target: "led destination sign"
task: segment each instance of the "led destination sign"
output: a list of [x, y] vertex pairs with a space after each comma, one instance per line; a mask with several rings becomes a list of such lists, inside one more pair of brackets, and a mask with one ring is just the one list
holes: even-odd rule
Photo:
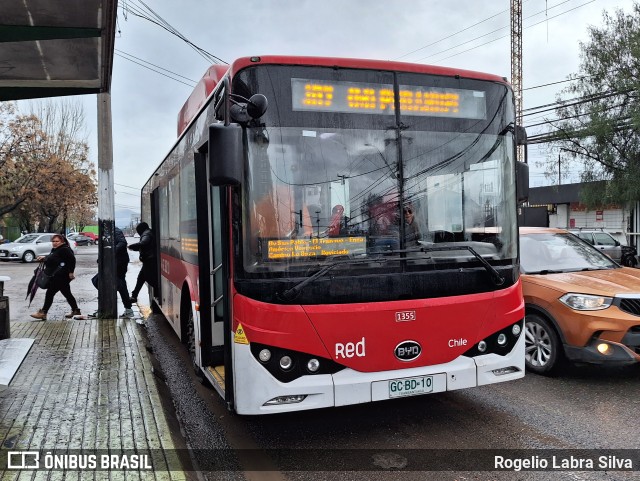
[[271, 239], [266, 241], [267, 259], [272, 260], [282, 260], [300, 258], [340, 255], [362, 254], [366, 252], [366, 238], [361, 236], [354, 237], [326, 238], [296, 239]]
[[[292, 109], [299, 111], [313, 111], [378, 114], [393, 114], [395, 107], [393, 85], [352, 82], [335, 82], [292, 78], [291, 82], [292, 86]], [[401, 85], [399, 95], [401, 113], [405, 115], [436, 116], [475, 119], [484, 119], [486, 114], [485, 92], [459, 89]]]

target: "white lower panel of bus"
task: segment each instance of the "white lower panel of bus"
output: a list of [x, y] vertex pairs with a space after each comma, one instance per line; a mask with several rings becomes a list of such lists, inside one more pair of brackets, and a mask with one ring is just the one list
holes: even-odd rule
[[431, 378], [431, 390], [424, 393], [434, 393], [477, 386], [475, 364], [471, 358], [461, 357], [446, 364], [419, 367], [400, 370], [369, 373], [358, 372], [350, 369], [344, 369], [334, 375], [335, 393], [335, 406], [348, 405], [390, 399], [394, 396], [391, 389], [392, 382], [422, 378]]
[[[263, 414], [323, 408], [334, 406], [333, 384], [331, 375], [304, 376], [288, 383], [282, 383], [271, 376], [251, 354], [249, 345], [239, 344], [234, 344], [234, 371], [235, 410], [239, 414]], [[307, 397], [301, 403], [276, 405], [263, 405], [268, 401], [280, 396], [293, 396], [296, 395], [306, 395]]]
[[[523, 332], [520, 336], [514, 348], [508, 356], [501, 356], [494, 354], [489, 354], [481, 356], [477, 356], [475, 360], [477, 367], [478, 386], [513, 380], [524, 377], [525, 371], [525, 337]], [[513, 367], [518, 370], [510, 373], [501, 373], [500, 370], [506, 370]]]
[[[238, 414], [263, 414], [304, 410], [363, 403], [407, 396], [455, 390], [517, 379], [524, 376], [524, 336], [521, 336], [512, 352], [505, 356], [490, 354], [473, 358], [461, 357], [445, 364], [382, 372], [366, 373], [345, 369], [333, 375], [304, 376], [288, 383], [282, 383], [273, 378], [252, 355], [248, 345], [234, 344], [234, 357], [235, 409]], [[302, 402], [289, 404], [265, 405], [268, 401], [281, 396], [306, 396]]]

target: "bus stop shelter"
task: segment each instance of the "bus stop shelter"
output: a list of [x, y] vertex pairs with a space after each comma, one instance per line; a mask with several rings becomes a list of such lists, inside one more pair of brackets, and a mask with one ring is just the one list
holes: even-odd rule
[[117, 4], [117, 0], [2, 0], [0, 10], [0, 101], [96, 93], [109, 92], [112, 72]]
[[[1, 0], [0, 5], [0, 101], [88, 94], [109, 94], [112, 74], [117, 6], [117, 0]], [[0, 339], [0, 389], [8, 385], [32, 345], [17, 339]], [[9, 307], [7, 299], [4, 315], [4, 319], [9, 323]], [[111, 132], [110, 125], [99, 125], [99, 129]], [[106, 117], [110, 120], [110, 112]]]

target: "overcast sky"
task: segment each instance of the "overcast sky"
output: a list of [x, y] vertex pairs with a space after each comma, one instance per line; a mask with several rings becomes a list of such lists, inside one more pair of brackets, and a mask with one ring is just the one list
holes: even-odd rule
[[[195, 45], [229, 63], [238, 57], [273, 54], [372, 58], [449, 66], [492, 73], [510, 78], [509, 0], [415, 0], [249, 0], [230, 2], [206, 0], [143, 0], [153, 11]], [[185, 42], [149, 20], [133, 15], [134, 11], [153, 17], [140, 0], [119, 0], [112, 92], [115, 197], [116, 209], [128, 206], [137, 209], [139, 205], [139, 190], [175, 143], [177, 113], [210, 63]], [[586, 41], [588, 25], [601, 25], [603, 10], [613, 13], [616, 7], [630, 13], [633, 0], [523, 0], [523, 80], [525, 109], [554, 102], [556, 94], [565, 84], [534, 88], [541, 85], [564, 80], [579, 69], [579, 41]], [[96, 95], [80, 97], [88, 118], [87, 135], [92, 149], [91, 158], [97, 162]], [[549, 185], [539, 169], [533, 168], [532, 186]], [[535, 145], [530, 150], [530, 164], [543, 159], [545, 153]], [[541, 122], [541, 116], [527, 116], [524, 125]], [[163, 75], [138, 65], [131, 60], [162, 71]], [[174, 72], [173, 79], [161, 68]]]

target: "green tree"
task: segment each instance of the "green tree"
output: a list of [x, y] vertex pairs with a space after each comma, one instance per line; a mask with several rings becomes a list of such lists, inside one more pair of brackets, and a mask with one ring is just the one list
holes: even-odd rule
[[[561, 151], [564, 158], [581, 162], [584, 168], [582, 178], [583, 182], [592, 182], [583, 189], [583, 202], [592, 207], [615, 203], [640, 200], [640, 6], [635, 2], [630, 13], [626, 14], [623, 10], [616, 10], [612, 16], [604, 11], [602, 25], [589, 27], [589, 41], [580, 44], [581, 52], [580, 72], [571, 76], [571, 84], [560, 94], [574, 99], [563, 103], [557, 110], [559, 121], [553, 124], [557, 129], [555, 151], [549, 162], [550, 169], [556, 166], [556, 154]], [[607, 182], [593, 182], [601, 179]]]

